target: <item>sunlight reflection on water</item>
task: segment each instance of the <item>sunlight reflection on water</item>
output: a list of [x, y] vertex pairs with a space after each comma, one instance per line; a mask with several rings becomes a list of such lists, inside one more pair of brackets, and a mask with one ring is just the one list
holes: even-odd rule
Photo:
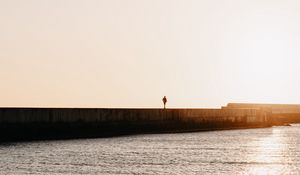
[[264, 137], [260, 138], [252, 143], [253, 145], [253, 149], [256, 150], [254, 155], [250, 155], [249, 161], [254, 162], [260, 166], [252, 166], [247, 170], [243, 173], [252, 174], [267, 175], [280, 174], [285, 173], [280, 171], [283, 169], [284, 164], [281, 164], [285, 162], [284, 152], [287, 152], [287, 148], [285, 144], [284, 143], [284, 137], [282, 137], [281, 132], [282, 130], [278, 128], [272, 128], [271, 133], [269, 136]]

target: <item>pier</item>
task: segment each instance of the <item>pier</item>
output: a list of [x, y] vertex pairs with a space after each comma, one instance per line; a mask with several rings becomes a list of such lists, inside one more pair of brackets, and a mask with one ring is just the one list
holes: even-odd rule
[[225, 129], [268, 127], [275, 125], [282, 125], [288, 123], [300, 122], [300, 106], [280, 105], [246, 104], [238, 104], [230, 103], [226, 106], [218, 109], [160, 109], [156, 108], [148, 109], [101, 108], [0, 108], [0, 141], [41, 139], [56, 139], [79, 138], [108, 137], [129, 134], [184, 132]]

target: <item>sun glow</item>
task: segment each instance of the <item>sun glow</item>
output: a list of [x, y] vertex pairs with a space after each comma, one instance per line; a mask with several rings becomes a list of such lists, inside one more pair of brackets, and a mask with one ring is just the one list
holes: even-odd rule
[[94, 1], [84, 2], [79, 0], [67, 1], [45, 1], [33, 0], [29, 3], [17, 0], [0, 1], [0, 77], [2, 81], [0, 88], [0, 106], [43, 106], [128, 107], [161, 107], [161, 96], [169, 97], [169, 107], [218, 107], [230, 102], [285, 103], [300, 103], [300, 79], [299, 75], [300, 55], [299, 9], [300, 1], [242, 1], [238, 0], [228, 1], [191, 0], [184, 2], [179, 0], [153, 1], [135, 0], [117, 1]]

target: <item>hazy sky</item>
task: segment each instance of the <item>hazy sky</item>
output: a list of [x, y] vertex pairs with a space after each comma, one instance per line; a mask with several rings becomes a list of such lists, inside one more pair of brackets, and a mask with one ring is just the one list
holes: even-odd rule
[[216, 107], [232, 102], [300, 103], [300, 0], [294, 0], [25, 0], [0, 0], [0, 106], [42, 106], [65, 107], [161, 107], [163, 94], [169, 98], [169, 107]]

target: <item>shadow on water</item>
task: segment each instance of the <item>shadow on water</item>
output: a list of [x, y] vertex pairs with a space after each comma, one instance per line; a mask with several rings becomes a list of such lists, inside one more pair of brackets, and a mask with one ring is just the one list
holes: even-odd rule
[[0, 125], [0, 144], [2, 145], [9, 144], [9, 142], [21, 142], [28, 141], [51, 140], [68, 140], [90, 138], [106, 138], [128, 136], [132, 135], [149, 134], [177, 133], [191, 132], [208, 131], [221, 130], [253, 128], [269, 127], [268, 126], [260, 125], [251, 126], [239, 124], [240, 125], [235, 125], [223, 123], [219, 124], [201, 124], [189, 123], [177, 122], [171, 121], [173, 122], [153, 123], [136, 124], [128, 123], [107, 123], [103, 124], [95, 123], [57, 123], [53, 124], [43, 123], [14, 124], [4, 124]]

